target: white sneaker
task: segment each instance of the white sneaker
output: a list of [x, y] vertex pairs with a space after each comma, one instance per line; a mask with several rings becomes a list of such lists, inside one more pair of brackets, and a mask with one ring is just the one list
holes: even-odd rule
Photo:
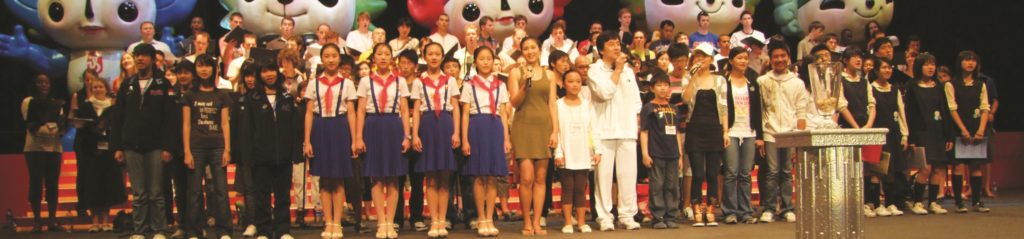
[[600, 223], [600, 230], [603, 231], [614, 231], [615, 229], [614, 224], [610, 221], [604, 221]]
[[866, 204], [864, 205], [863, 206], [863, 211], [864, 215], [868, 218], [872, 218], [876, 217], [876, 214], [872, 208], [871, 205], [867, 204]]
[[919, 202], [916, 202], [911, 209], [912, 212], [917, 215], [926, 215], [929, 213], [928, 212], [924, 207], [923, 203]]
[[573, 231], [572, 225], [566, 225], [561, 229], [562, 233], [567, 234], [573, 234], [574, 230]]
[[886, 217], [891, 216], [892, 214], [886, 207], [882, 206], [875, 208], [875, 213], [877, 216]]
[[592, 230], [590, 226], [586, 224], [584, 225], [579, 227], [580, 232], [583, 233], [588, 233], [592, 232]]
[[266, 236], [258, 236], [257, 239], [268, 239], [268, 237]]
[[280, 239], [295, 239], [289, 234], [285, 234], [281, 236]]
[[166, 239], [166, 236], [161, 233], [158, 233], [153, 236], [153, 239]]
[[684, 213], [687, 219], [691, 221], [694, 220], [694, 213], [692, 209], [692, 207], [687, 207], [684, 209]]
[[765, 211], [767, 212], [763, 212], [760, 218], [760, 222], [765, 223], [770, 223], [774, 221], [774, 214], [771, 212]]
[[625, 228], [628, 230], [636, 230], [641, 228], [641, 225], [638, 223], [630, 219], [626, 219], [624, 220], [620, 220], [620, 224]]
[[199, 239], [199, 237], [195, 236], [190, 236], [192, 237], [188, 237], [188, 239]]
[[218, 239], [231, 239], [231, 236], [227, 235], [223, 235]]
[[894, 205], [891, 205], [887, 208], [891, 215], [896, 216], [901, 216], [905, 213], [904, 212], [900, 210]]
[[245, 229], [242, 235], [244, 236], [242, 237], [252, 237], [256, 235], [257, 231], [257, 229], [255, 225], [248, 225]]
[[785, 217], [786, 221], [792, 223], [792, 222], [796, 222], [796, 216], [794, 212], [788, 212], [784, 214], [784, 219]]
[[545, 217], [541, 217], [539, 221], [539, 223], [541, 227], [545, 227], [547, 226], [546, 222], [546, 218]]
[[477, 229], [479, 223], [478, 222], [476, 219], [472, 219], [470, 222], [470, 229], [475, 230]]
[[132, 235], [128, 238], [131, 239], [145, 239], [145, 236], [144, 235], [140, 235], [136, 234], [137, 235]]
[[936, 202], [932, 202], [929, 207], [929, 211], [930, 211], [935, 214], [945, 214], [949, 212]]

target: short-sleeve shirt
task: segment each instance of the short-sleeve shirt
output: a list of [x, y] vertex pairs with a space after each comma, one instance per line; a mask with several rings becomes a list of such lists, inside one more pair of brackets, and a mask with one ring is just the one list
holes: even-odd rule
[[[499, 105], [504, 104], [509, 102], [509, 96], [506, 84], [502, 81], [495, 90], [490, 90], [479, 85], [480, 84], [490, 85], [498, 79], [492, 74], [491, 76], [485, 77], [478, 75], [473, 76], [470, 81], [465, 82], [462, 91], [460, 98], [460, 102], [469, 104], [469, 114], [490, 114], [494, 113], [490, 108], [496, 100]], [[496, 98], [493, 102], [490, 97], [491, 93]]]
[[[450, 98], [461, 94], [454, 77], [450, 77], [443, 74], [439, 77], [438, 81], [444, 81], [443, 85], [435, 84], [425, 84], [424, 81], [435, 82], [428, 78], [425, 73], [420, 79], [413, 82], [411, 94], [411, 99], [416, 100], [422, 100], [423, 102], [418, 110], [425, 112], [430, 110], [434, 110], [438, 109], [438, 106], [443, 105], [442, 111], [452, 111], [454, 102], [450, 102]], [[437, 94], [439, 102], [434, 101], [433, 97]]]
[[648, 132], [648, 153], [652, 158], [669, 159], [678, 159], [680, 156], [677, 138], [677, 134], [682, 133], [680, 127], [678, 127], [681, 117], [676, 111], [676, 107], [670, 104], [657, 104], [652, 102], [645, 104], [641, 110], [640, 116], [641, 130]]
[[[360, 81], [358, 87], [358, 97], [367, 99], [366, 106], [366, 113], [398, 113], [398, 102], [399, 98], [408, 98], [410, 95], [406, 79], [396, 75], [390, 74], [386, 76], [380, 76], [374, 73], [370, 76], [378, 77], [383, 81], [387, 81], [388, 78], [395, 77], [395, 81], [386, 87], [375, 81], [370, 77], [363, 77]], [[386, 90], [387, 98], [381, 101], [384, 96]], [[384, 101], [384, 105], [379, 104]], [[379, 108], [381, 112], [376, 111]], [[371, 86], [373, 91], [371, 93]], [[396, 93], [398, 94], [396, 98]]]
[[200, 91], [190, 91], [185, 93], [182, 99], [185, 107], [190, 107], [190, 144], [192, 148], [223, 148], [224, 146], [221, 110], [230, 107], [232, 100], [228, 91], [217, 90], [212, 92]]
[[[302, 97], [308, 99], [310, 104], [314, 104], [313, 109], [314, 114], [319, 114], [323, 117], [333, 117], [347, 113], [348, 110], [345, 104], [346, 101], [354, 100], [358, 99], [357, 91], [354, 83], [350, 80], [344, 79], [339, 83], [331, 86], [319, 81], [320, 77], [326, 77], [322, 75], [308, 84]], [[329, 88], [332, 93], [331, 105], [328, 108], [326, 94]], [[340, 78], [340, 75], [334, 76]]]

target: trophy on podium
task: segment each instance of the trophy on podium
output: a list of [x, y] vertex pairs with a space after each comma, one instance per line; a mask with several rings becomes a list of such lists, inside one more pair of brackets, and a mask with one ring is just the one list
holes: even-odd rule
[[[808, 66], [808, 71], [810, 80], [811, 96], [818, 115], [824, 118], [829, 119], [837, 113], [838, 104], [841, 91], [841, 81], [842, 65], [838, 62], [831, 61], [829, 62], [819, 62], [813, 63]], [[820, 128], [828, 128], [835, 129], [839, 126], [830, 120], [825, 120], [829, 123]]]

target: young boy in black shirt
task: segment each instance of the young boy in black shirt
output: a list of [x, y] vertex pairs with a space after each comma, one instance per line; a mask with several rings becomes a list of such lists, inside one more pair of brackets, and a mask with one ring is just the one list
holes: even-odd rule
[[680, 119], [675, 106], [669, 103], [671, 94], [668, 76], [664, 74], [656, 74], [651, 81], [651, 89], [656, 97], [644, 105], [640, 114], [641, 127], [640, 138], [644, 166], [649, 169], [650, 194], [650, 210], [653, 216], [652, 226], [657, 229], [674, 228], [678, 227], [675, 221], [679, 211], [679, 183], [677, 176], [682, 164], [682, 134], [678, 123]]

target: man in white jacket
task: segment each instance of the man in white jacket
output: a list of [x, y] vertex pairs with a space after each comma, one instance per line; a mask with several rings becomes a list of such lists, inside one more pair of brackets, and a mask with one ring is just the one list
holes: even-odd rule
[[803, 81], [799, 79], [795, 73], [789, 71], [790, 59], [789, 49], [784, 42], [773, 41], [769, 46], [770, 60], [772, 71], [756, 79], [762, 90], [763, 104], [763, 124], [765, 147], [765, 162], [760, 172], [764, 172], [765, 188], [761, 189], [762, 195], [762, 214], [760, 220], [764, 222], [774, 221], [775, 215], [782, 214], [788, 222], [795, 222], [796, 216], [793, 211], [792, 194], [793, 190], [792, 179], [792, 150], [776, 146], [774, 134], [806, 129], [809, 97]]
[[596, 178], [595, 201], [600, 229], [604, 231], [614, 230], [611, 195], [613, 175], [618, 177], [618, 222], [625, 228], [631, 230], [639, 229], [640, 225], [632, 218], [638, 211], [636, 190], [637, 162], [636, 141], [638, 137], [638, 117], [642, 104], [634, 72], [626, 63], [627, 57], [621, 51], [620, 38], [614, 33], [603, 33], [598, 37], [597, 42], [602, 58], [591, 64], [587, 74], [590, 78], [589, 87], [592, 91], [596, 127], [595, 137], [600, 140], [597, 146], [602, 155], [595, 172]]

